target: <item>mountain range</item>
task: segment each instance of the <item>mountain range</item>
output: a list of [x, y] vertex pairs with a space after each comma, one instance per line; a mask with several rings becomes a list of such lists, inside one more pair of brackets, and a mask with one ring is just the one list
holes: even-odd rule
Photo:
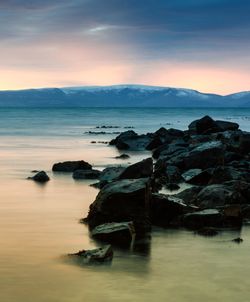
[[74, 87], [33, 89], [0, 91], [0, 107], [250, 107], [250, 91], [237, 93], [224, 96], [216, 94], [204, 93], [191, 89], [138, 85], [115, 85], [111, 86], [92, 86]]

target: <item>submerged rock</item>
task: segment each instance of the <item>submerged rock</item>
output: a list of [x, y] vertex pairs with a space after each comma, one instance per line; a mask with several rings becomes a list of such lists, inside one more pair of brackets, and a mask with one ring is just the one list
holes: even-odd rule
[[91, 250], [82, 250], [78, 252], [73, 254], [69, 254], [69, 256], [77, 257], [77, 260], [84, 264], [95, 263], [99, 263], [103, 262], [110, 261], [113, 259], [113, 250], [111, 246], [112, 245], [108, 245], [103, 247]]
[[27, 178], [33, 180], [37, 182], [44, 183], [50, 180], [49, 176], [47, 175], [45, 171], [41, 171], [39, 172], [32, 177]]
[[193, 229], [200, 229], [206, 227], [219, 227], [223, 226], [223, 216], [219, 210], [213, 209], [206, 209], [206, 210], [190, 213], [184, 215], [183, 218], [183, 223], [185, 227]]
[[101, 172], [98, 170], [90, 169], [92, 170], [75, 170], [73, 173], [72, 177], [75, 179], [98, 179], [100, 175]]
[[107, 223], [100, 225], [96, 226], [91, 232], [91, 235], [94, 239], [110, 243], [126, 246], [130, 245], [132, 243], [136, 236], [134, 225], [132, 221], [128, 222], [112, 223]]
[[76, 170], [85, 170], [92, 169], [92, 166], [88, 163], [82, 160], [78, 161], [70, 161], [60, 162], [53, 165], [52, 170], [58, 172], [73, 172]]
[[124, 153], [120, 155], [115, 157], [117, 159], [127, 159], [131, 157], [127, 154]]

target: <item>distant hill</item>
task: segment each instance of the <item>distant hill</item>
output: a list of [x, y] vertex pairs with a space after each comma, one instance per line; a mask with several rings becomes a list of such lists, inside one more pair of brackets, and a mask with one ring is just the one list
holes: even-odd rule
[[140, 85], [116, 85], [112, 86], [96, 86], [56, 88], [33, 89], [9, 91], [0, 91], [0, 107], [250, 107], [250, 92], [242, 92], [225, 96], [203, 93], [195, 90], [179, 88], [174, 88]]

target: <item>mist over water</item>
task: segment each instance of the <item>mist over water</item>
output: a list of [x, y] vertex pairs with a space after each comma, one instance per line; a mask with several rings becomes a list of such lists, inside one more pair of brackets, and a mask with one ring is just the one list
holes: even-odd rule
[[[134, 127], [134, 131], [141, 133], [152, 132], [161, 127], [185, 129], [191, 121], [206, 114], [216, 119], [225, 119], [239, 123], [242, 130], [250, 131], [250, 109], [217, 109], [120, 108], [34, 109], [0, 109], [0, 297], [1, 302], [28, 302], [137, 301], [168, 301], [172, 302], [249, 301], [250, 257], [250, 227], [244, 226], [241, 232], [226, 231], [213, 238], [200, 237], [187, 230], [166, 230], [159, 228], [153, 229], [151, 243], [147, 250], [130, 252], [116, 249], [112, 265], [80, 266], [67, 260], [65, 255], [76, 251], [95, 247], [96, 243], [89, 238], [87, 227], [79, 223], [79, 219], [87, 215], [89, 204], [94, 200], [98, 190], [88, 185], [95, 181], [74, 181], [70, 174], [55, 174], [51, 172], [52, 163], [60, 161], [84, 159], [100, 170], [108, 165], [132, 163], [149, 156], [148, 152], [130, 152], [131, 158], [125, 161], [114, 159], [119, 153], [115, 148], [104, 144], [91, 144], [91, 141], [108, 141], [117, 135], [111, 133], [129, 130], [124, 127]], [[47, 171], [51, 179], [46, 185], [40, 185], [26, 179], [34, 169]], [[241, 236], [245, 241], [240, 245], [231, 242], [232, 238]], [[100, 132], [104, 131], [110, 134], [87, 134], [88, 131]], [[95, 127], [104, 125], [120, 127], [104, 129]]]

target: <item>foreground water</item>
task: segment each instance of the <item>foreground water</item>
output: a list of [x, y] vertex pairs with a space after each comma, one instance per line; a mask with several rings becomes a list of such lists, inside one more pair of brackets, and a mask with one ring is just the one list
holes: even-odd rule
[[[111, 265], [82, 267], [68, 261], [65, 254], [97, 246], [89, 237], [87, 227], [78, 223], [79, 219], [86, 216], [89, 204], [93, 201], [98, 191], [90, 186], [90, 181], [74, 181], [70, 175], [50, 173], [51, 167], [54, 162], [65, 160], [84, 159], [100, 169], [108, 165], [122, 163], [113, 157], [119, 154], [114, 148], [103, 144], [91, 144], [90, 141], [107, 141], [116, 134], [95, 135], [85, 134], [89, 131], [125, 131], [124, 127], [133, 126], [135, 131], [142, 133], [155, 130], [162, 126], [185, 129], [189, 122], [206, 114], [215, 118], [226, 119], [238, 122], [243, 130], [250, 130], [250, 109], [91, 109], [33, 109], [29, 110], [12, 108], [0, 110], [0, 273], [0, 302], [34, 302], [123, 301], [175, 301], [179, 302], [194, 301], [249, 301], [250, 257], [250, 228], [245, 225], [240, 234], [229, 230], [213, 238], [200, 237], [186, 230], [172, 230], [154, 229], [150, 246], [145, 251], [129, 252], [115, 249], [115, 256]], [[33, 169], [45, 169], [50, 175], [52, 181], [42, 186], [25, 179]], [[147, 153], [132, 153], [129, 162], [134, 162], [148, 155]], [[243, 244], [238, 245], [230, 241], [237, 236], [244, 238]], [[121, 127], [112, 129], [94, 129], [103, 125], [111, 125]]]

